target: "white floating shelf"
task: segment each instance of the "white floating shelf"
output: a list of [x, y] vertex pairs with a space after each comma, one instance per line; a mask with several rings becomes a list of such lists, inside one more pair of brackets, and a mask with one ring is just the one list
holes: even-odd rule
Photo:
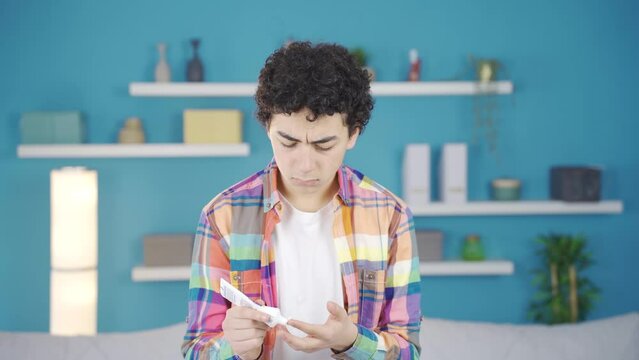
[[129, 92], [131, 96], [169, 97], [246, 97], [255, 95], [257, 87], [257, 83], [211, 83], [203, 82], [199, 83], [177, 82], [173, 83], [135, 82], [129, 84]]
[[[484, 83], [466, 81], [410, 82], [371, 82], [371, 94], [375, 96], [416, 96], [471, 95], [491, 93], [496, 94], [512, 94], [514, 85], [509, 81], [503, 81]], [[257, 87], [257, 83], [177, 83], [134, 82], [129, 84], [129, 92], [131, 96], [162, 97], [254, 97]]]
[[607, 200], [609, 201], [591, 202], [536, 201], [484, 201], [470, 202], [463, 204], [448, 204], [435, 202], [426, 206], [410, 206], [414, 216], [480, 216], [501, 215], [505, 216], [516, 215], [554, 215], [589, 214], [619, 214], [623, 212], [623, 202], [615, 200]]
[[248, 156], [250, 152], [250, 147], [248, 143], [234, 144], [192, 144], [170, 143], [153, 143], [149, 144], [77, 144], [69, 145], [65, 144], [45, 145], [19, 145], [17, 150], [18, 158], [150, 158], [191, 157], [225, 157]]
[[[454, 275], [458, 276], [469, 275], [510, 275], [514, 273], [514, 265], [512, 261], [498, 260], [487, 260], [485, 261], [446, 261], [424, 262], [420, 262], [420, 274], [423, 276], [441, 276]], [[138, 266], [133, 268], [131, 276], [133, 281], [137, 282], [154, 281], [187, 281], [190, 277], [190, 266], [166, 267], [152, 267]]]
[[484, 261], [444, 261], [422, 262], [420, 264], [420, 274], [423, 276], [465, 276], [469, 275], [473, 276], [486, 275], [512, 275], [514, 272], [514, 264], [512, 261], [500, 260], [486, 260]]
[[148, 281], [178, 281], [189, 280], [190, 276], [190, 266], [155, 267], [138, 266], [133, 268], [132, 273], [132, 280], [137, 282]]
[[511, 94], [513, 91], [513, 84], [509, 81], [503, 81], [486, 83], [453, 81], [447, 82], [373, 82], [371, 85], [371, 94], [375, 96], [434, 96], [457, 95], [499, 94]]

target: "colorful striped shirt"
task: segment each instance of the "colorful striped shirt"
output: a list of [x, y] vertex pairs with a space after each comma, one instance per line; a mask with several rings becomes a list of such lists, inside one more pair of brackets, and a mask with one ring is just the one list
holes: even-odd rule
[[[419, 332], [421, 320], [419, 262], [417, 252], [412, 214], [404, 202], [386, 189], [352, 168], [342, 165], [337, 172], [339, 189], [332, 201], [334, 218], [333, 232], [344, 290], [344, 306], [350, 318], [358, 328], [358, 335], [353, 346], [344, 352], [332, 356], [337, 359], [419, 359]], [[276, 261], [271, 241], [273, 231], [280, 218], [281, 204], [277, 186], [278, 168], [273, 160], [267, 167], [217, 195], [202, 210], [195, 237], [189, 289], [187, 329], [182, 346], [182, 353], [186, 359], [238, 359], [224, 335], [221, 325], [231, 304], [220, 295], [220, 277], [224, 279], [253, 299], [262, 299], [266, 305], [277, 307]], [[266, 335], [261, 359], [270, 359], [275, 341], [275, 331], [271, 328]]]

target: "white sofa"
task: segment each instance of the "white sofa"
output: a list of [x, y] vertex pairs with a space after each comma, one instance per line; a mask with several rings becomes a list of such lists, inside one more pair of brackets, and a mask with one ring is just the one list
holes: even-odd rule
[[[422, 347], [421, 358], [431, 360], [503, 360], [554, 360], [639, 360], [639, 311], [623, 315], [572, 325], [545, 326], [541, 325], [516, 325], [455, 321], [428, 318], [424, 320], [420, 334]], [[0, 359], [46, 360], [122, 360], [131, 359], [176, 360], [181, 358], [179, 348], [186, 324], [176, 324], [167, 327], [146, 331], [123, 333], [104, 333], [94, 337], [61, 337], [40, 333], [20, 333], [0, 332]]]

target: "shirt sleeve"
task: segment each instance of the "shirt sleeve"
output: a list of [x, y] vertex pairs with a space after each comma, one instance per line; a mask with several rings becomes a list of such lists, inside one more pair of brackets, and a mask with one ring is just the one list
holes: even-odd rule
[[386, 273], [385, 294], [378, 328], [372, 330], [358, 324], [358, 334], [353, 346], [344, 352], [332, 355], [336, 359], [419, 359], [420, 353], [419, 334], [422, 317], [421, 312], [421, 280], [419, 270], [419, 261], [416, 244], [416, 239], [412, 214], [409, 208], [405, 207], [394, 213], [389, 232], [389, 259]]
[[231, 346], [223, 337], [222, 323], [225, 317], [228, 307], [225, 300], [220, 293], [220, 278], [224, 277], [228, 281], [230, 265], [228, 254], [228, 247], [208, 212], [206, 207], [201, 213], [195, 236], [188, 296], [188, 303], [187, 330], [181, 348], [182, 353], [185, 359], [198, 359], [202, 360], [217, 359], [239, 359], [233, 352]]

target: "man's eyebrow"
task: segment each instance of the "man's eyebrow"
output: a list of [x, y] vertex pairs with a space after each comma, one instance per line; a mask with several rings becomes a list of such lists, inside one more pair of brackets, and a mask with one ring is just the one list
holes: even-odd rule
[[[321, 139], [311, 142], [313, 144], [323, 144], [337, 139], [337, 136], [328, 136]], [[301, 142], [301, 140], [295, 138], [281, 131], [277, 131], [278, 135], [288, 140], [296, 142]]]

